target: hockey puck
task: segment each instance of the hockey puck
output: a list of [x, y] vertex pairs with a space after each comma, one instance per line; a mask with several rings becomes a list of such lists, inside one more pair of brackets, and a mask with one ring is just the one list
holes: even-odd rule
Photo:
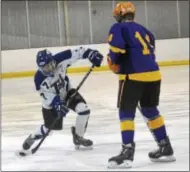
[[26, 153], [23, 152], [19, 152], [19, 155], [22, 156], [26, 156]]

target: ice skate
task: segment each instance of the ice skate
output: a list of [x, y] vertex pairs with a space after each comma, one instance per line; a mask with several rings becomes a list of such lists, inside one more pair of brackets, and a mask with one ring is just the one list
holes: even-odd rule
[[29, 135], [25, 141], [24, 142], [22, 146], [22, 150], [21, 150], [17, 152], [16, 151], [16, 155], [23, 156], [25, 156], [31, 153], [30, 150], [31, 146], [36, 142], [34, 141], [41, 139], [42, 137], [42, 135], [35, 135], [33, 138], [32, 135]]
[[116, 156], [109, 159], [108, 162], [108, 168], [130, 168], [132, 167], [132, 163], [134, 158], [135, 148], [135, 143], [131, 143], [133, 144], [122, 145], [122, 149], [120, 154]]
[[24, 142], [22, 146], [23, 149], [26, 150], [30, 149], [33, 144], [34, 144], [36, 140], [38, 140], [42, 138], [42, 135], [35, 135], [33, 138], [32, 135], [29, 135], [29, 136]]
[[32, 135], [29, 135], [28, 137], [24, 142], [22, 146], [23, 150], [27, 150], [31, 148], [31, 147], [35, 142], [35, 141], [40, 139], [43, 137], [40, 135], [35, 135], [35, 137], [32, 137]]
[[149, 153], [149, 158], [152, 160], [150, 161], [157, 162], [171, 162], [176, 161], [176, 160], [173, 154], [174, 154], [173, 149], [170, 142], [169, 138], [167, 136], [167, 138], [159, 142], [158, 143], [158, 147], [160, 147], [156, 150]]
[[90, 148], [91, 150], [93, 143], [91, 140], [87, 139], [84, 138], [77, 135], [75, 130], [77, 129], [73, 126], [72, 128], [71, 126], [71, 130], [73, 137], [73, 142], [75, 146], [75, 149], [79, 149], [81, 145], [82, 146], [86, 148]]

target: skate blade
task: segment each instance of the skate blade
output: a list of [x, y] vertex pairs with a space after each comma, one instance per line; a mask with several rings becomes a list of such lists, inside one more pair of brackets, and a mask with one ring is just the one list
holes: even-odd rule
[[123, 160], [125, 161], [121, 164], [118, 164], [114, 161], [110, 161], [108, 164], [108, 168], [111, 169], [119, 169], [132, 168], [132, 161], [128, 160]]
[[85, 146], [87, 147], [80, 145], [75, 145], [75, 150], [80, 150], [78, 151], [83, 150], [92, 150], [94, 148], [91, 146]]
[[152, 159], [150, 160], [153, 162], [172, 162], [176, 161], [176, 158], [173, 156], [163, 156], [157, 159], [150, 158]]

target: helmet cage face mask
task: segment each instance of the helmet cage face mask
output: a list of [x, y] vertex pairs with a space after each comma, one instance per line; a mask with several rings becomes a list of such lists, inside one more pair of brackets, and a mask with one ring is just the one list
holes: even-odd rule
[[53, 76], [56, 68], [56, 62], [53, 60], [51, 60], [51, 61], [43, 66], [41, 66], [39, 67], [40, 71], [46, 75], [47, 76]]
[[119, 15], [115, 15], [114, 17], [117, 22], [122, 23], [120, 22], [124, 21], [125, 17], [121, 15], [117, 14]]

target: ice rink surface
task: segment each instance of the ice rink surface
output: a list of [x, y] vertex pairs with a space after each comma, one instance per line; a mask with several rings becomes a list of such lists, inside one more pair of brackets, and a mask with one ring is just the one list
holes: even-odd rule
[[[118, 83], [116, 75], [110, 72], [100, 72], [98, 73], [92, 73], [83, 86], [80, 91], [85, 98], [91, 110], [91, 115], [86, 136], [94, 141], [94, 149], [86, 151], [76, 151], [73, 145], [70, 130], [71, 125], [75, 123], [76, 114], [72, 113], [68, 114], [64, 122], [64, 130], [55, 132], [46, 139], [44, 143], [36, 154], [22, 158], [15, 156], [15, 152], [19, 150], [24, 140], [30, 133], [35, 131], [42, 122], [41, 107], [40, 98], [34, 87], [33, 78], [11, 79], [2, 81], [2, 138], [1, 148], [2, 146], [1, 156], [2, 170], [25, 171], [41, 171], [74, 171], [79, 170], [83, 171], [87, 170], [98, 171], [102, 170], [107, 171], [107, 159], [119, 153], [121, 148], [121, 140], [118, 116], [116, 105]], [[154, 163], [149, 160], [147, 155], [149, 151], [157, 147], [140, 113], [137, 110], [136, 117], [136, 135], [135, 133], [136, 147], [135, 160], [132, 169], [128, 169], [128, 171], [134, 170], [139, 171], [150, 171], [189, 170], [189, 66], [182, 66], [180, 67], [167, 67], [161, 68], [163, 79], [160, 98], [161, 102], [159, 107], [162, 115], [165, 117], [165, 121], [172, 144], [174, 148], [177, 161], [172, 163]], [[69, 77], [75, 87], [80, 82], [84, 74], [73, 74]]]

